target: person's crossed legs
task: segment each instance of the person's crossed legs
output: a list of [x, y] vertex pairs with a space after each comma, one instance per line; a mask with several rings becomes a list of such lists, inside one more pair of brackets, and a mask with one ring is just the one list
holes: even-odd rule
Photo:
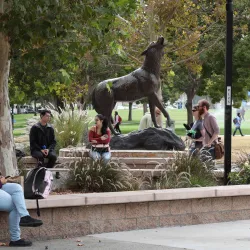
[[40, 226], [44, 223], [40, 220], [35, 219], [30, 217], [29, 213], [26, 208], [22, 187], [18, 184], [14, 183], [5, 183], [0, 190], [0, 211], [4, 211], [9, 212], [9, 228], [11, 240], [10, 242], [10, 246], [31, 246], [32, 244], [30, 241], [24, 240], [20, 238], [20, 226], [31, 227], [35, 227]]

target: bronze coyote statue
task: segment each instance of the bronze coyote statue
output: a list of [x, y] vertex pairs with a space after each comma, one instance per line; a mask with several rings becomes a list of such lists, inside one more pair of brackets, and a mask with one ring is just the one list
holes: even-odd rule
[[164, 41], [164, 37], [159, 37], [157, 42], [152, 42], [149, 46], [141, 55], [145, 55], [145, 59], [143, 65], [139, 68], [127, 75], [118, 78], [110, 79], [100, 82], [95, 88], [92, 94], [92, 102], [93, 106], [97, 113], [102, 114], [108, 118], [110, 130], [116, 135], [111, 123], [111, 119], [112, 111], [115, 106], [117, 101], [129, 102], [133, 102], [147, 97], [149, 105], [152, 121], [155, 127], [159, 127], [156, 122], [155, 111], [155, 106], [159, 108], [168, 121], [169, 126], [170, 124], [170, 117], [168, 113], [164, 108], [157, 93], [160, 88], [160, 65], [161, 59], [163, 55]]

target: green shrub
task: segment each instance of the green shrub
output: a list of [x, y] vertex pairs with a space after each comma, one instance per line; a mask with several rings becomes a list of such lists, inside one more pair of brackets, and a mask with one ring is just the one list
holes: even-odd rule
[[60, 113], [55, 110], [52, 110], [52, 116], [53, 114], [52, 123], [53, 125], [55, 130], [55, 134], [57, 142], [56, 150], [58, 151], [60, 148], [64, 148], [70, 146], [75, 146], [79, 145], [79, 143], [85, 142], [88, 129], [88, 125], [91, 120], [87, 115], [86, 111], [80, 111], [76, 110], [72, 111], [71, 109], [67, 108]]
[[246, 153], [241, 153], [237, 162], [236, 161], [237, 168], [238, 166], [239, 171], [235, 172], [231, 172], [229, 175], [229, 183], [227, 184], [236, 185], [250, 184], [250, 158], [248, 154]]
[[99, 160], [94, 161], [87, 157], [80, 157], [80, 158], [67, 164], [69, 168], [68, 187], [71, 189], [77, 189], [83, 192], [104, 192], [125, 191], [134, 190], [140, 187], [139, 183], [125, 167], [124, 163], [122, 168], [118, 162], [111, 162], [105, 165]]
[[172, 165], [169, 167], [166, 163], [157, 165], [157, 168], [161, 168], [164, 169], [159, 179], [156, 181], [155, 186], [158, 189], [178, 188], [193, 187], [197, 187], [212, 186], [216, 185], [216, 179], [214, 174], [212, 170], [214, 169], [214, 164], [211, 160], [207, 159], [206, 161], [202, 161], [200, 155], [192, 156], [187, 153], [182, 153], [176, 152], [172, 161]]

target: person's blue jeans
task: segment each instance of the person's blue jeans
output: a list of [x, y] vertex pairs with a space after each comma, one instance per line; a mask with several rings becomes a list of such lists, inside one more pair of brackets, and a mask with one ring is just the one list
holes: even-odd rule
[[109, 152], [101, 153], [91, 150], [89, 151], [89, 155], [93, 160], [97, 160], [101, 159], [104, 164], [106, 164], [110, 161], [111, 157], [111, 153]]
[[10, 233], [11, 241], [16, 241], [20, 239], [20, 228], [19, 224], [20, 222], [20, 218], [29, 215], [29, 212], [27, 211], [25, 202], [24, 195], [21, 185], [14, 183], [5, 183], [0, 190], [0, 211], [4, 211], [9, 212], [9, 229]]

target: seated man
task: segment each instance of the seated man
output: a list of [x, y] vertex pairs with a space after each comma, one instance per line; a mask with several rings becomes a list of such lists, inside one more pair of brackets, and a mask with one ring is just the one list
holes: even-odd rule
[[47, 168], [53, 168], [54, 165], [57, 159], [57, 157], [54, 148], [55, 150], [56, 142], [53, 127], [48, 123], [50, 119], [52, 113], [48, 110], [42, 110], [40, 114], [40, 118], [41, 118], [39, 122], [33, 125], [30, 131], [30, 146], [31, 156], [35, 158], [39, 161], [43, 163], [44, 163], [44, 158], [48, 158], [48, 161]]
[[[151, 114], [150, 112], [146, 112], [148, 113], [144, 113], [146, 114], [141, 118], [138, 130], [142, 130], [147, 128], [152, 127], [154, 126], [151, 118]], [[161, 116], [161, 111], [156, 107], [155, 109], [156, 123], [161, 127], [163, 126]]]

